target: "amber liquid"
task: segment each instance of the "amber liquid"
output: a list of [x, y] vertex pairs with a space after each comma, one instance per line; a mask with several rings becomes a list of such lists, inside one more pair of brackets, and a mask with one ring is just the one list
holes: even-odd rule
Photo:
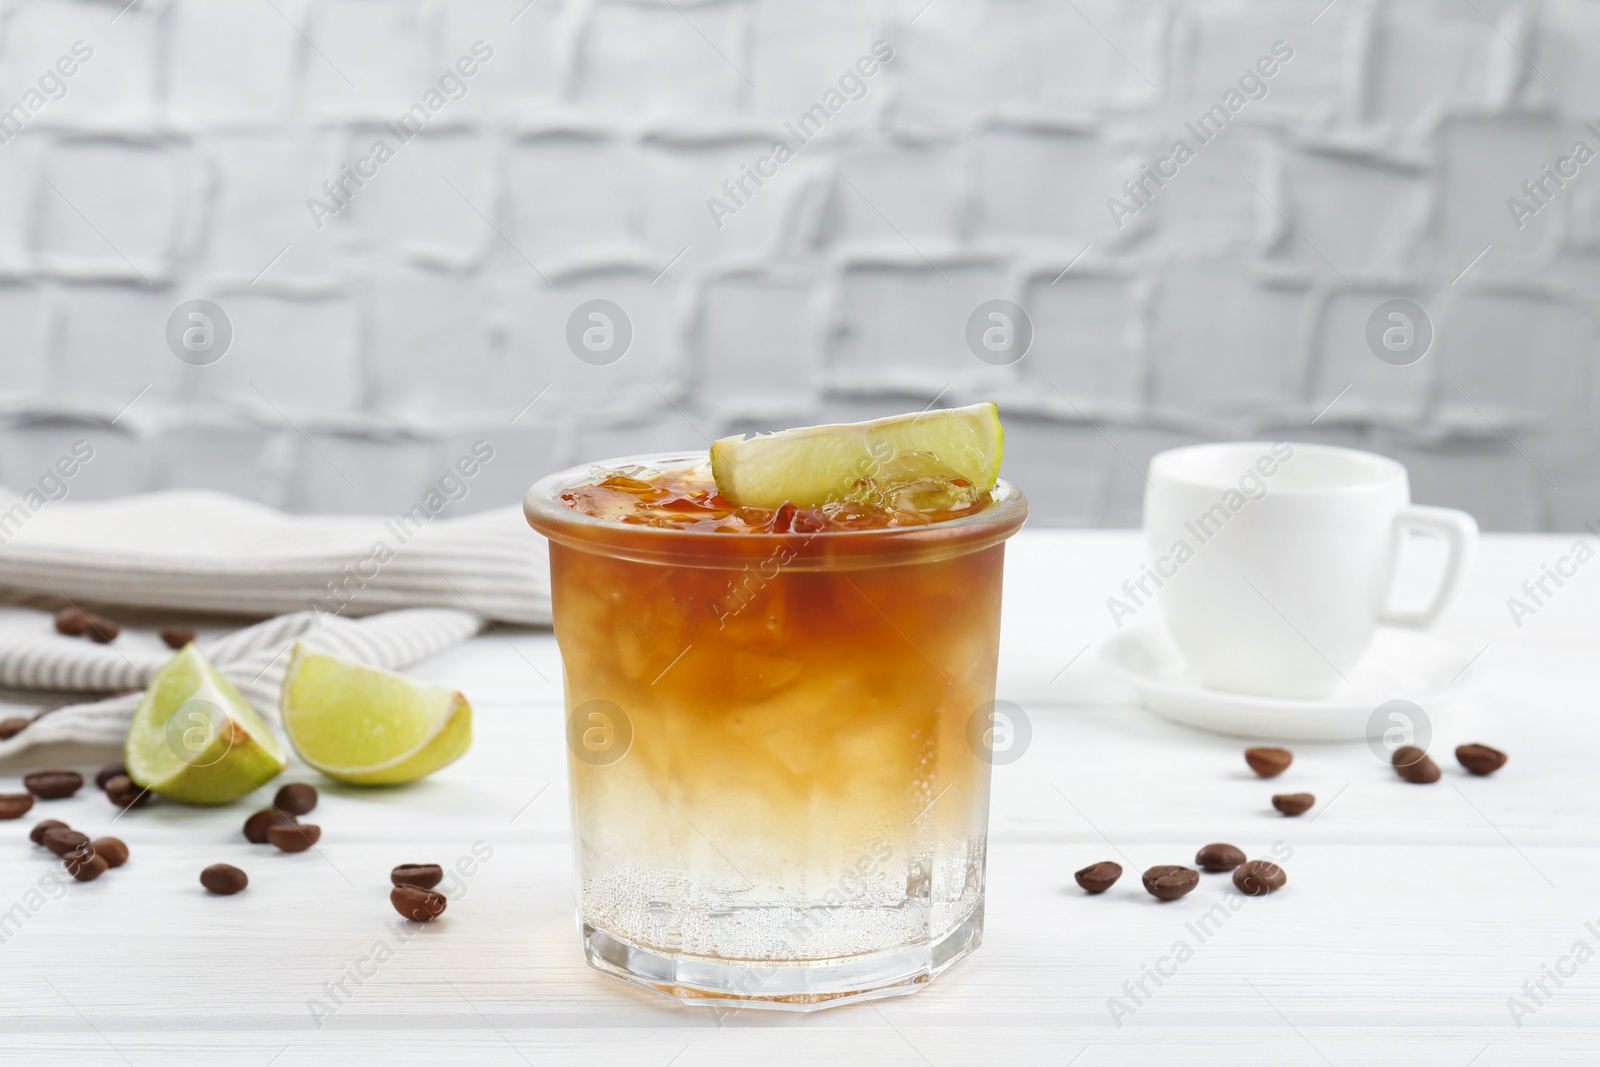
[[[551, 542], [555, 629], [564, 661], [581, 913], [584, 922], [632, 946], [723, 960], [823, 961], [936, 940], [982, 907], [990, 767], [972, 741], [974, 716], [987, 726], [998, 652], [1002, 544], [907, 563], [894, 545], [858, 553], [838, 568], [813, 559], [840, 527], [824, 515], [826, 529], [794, 532], [790, 538], [701, 537], [692, 564], [633, 561], [582, 543]], [[581, 492], [567, 504], [609, 517], [646, 515], [695, 491], [691, 483], [659, 484], [619, 512]], [[770, 532], [773, 513], [730, 519], [731, 508], [700, 499], [716, 516], [695, 514], [694, 523], [739, 523]], [[883, 529], [884, 517], [852, 514], [844, 519]]]

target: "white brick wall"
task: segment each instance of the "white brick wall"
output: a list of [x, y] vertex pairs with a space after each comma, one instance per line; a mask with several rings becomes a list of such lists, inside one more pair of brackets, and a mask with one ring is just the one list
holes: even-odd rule
[[[177, 485], [224, 488], [292, 510], [401, 510], [477, 437], [498, 448], [463, 509], [507, 502], [553, 466], [637, 450], [699, 446], [718, 434], [996, 397], [1010, 427], [1008, 467], [1044, 523], [1121, 524], [1137, 521], [1141, 465], [1157, 450], [1196, 441], [1267, 433], [1375, 448], [1409, 463], [1419, 499], [1470, 507], [1490, 529], [1574, 528], [1600, 516], [1596, 368], [1600, 342], [1600, 161], [1583, 168], [1519, 231], [1505, 204], [1580, 137], [1600, 150], [1600, 4], [1587, 0], [1211, 0], [136, 0], [0, 0], [0, 121], [0, 232], [0, 481], [25, 484], [80, 435], [98, 450], [71, 490], [84, 498]], [[1378, 361], [1365, 337], [1375, 307], [1400, 296], [1424, 306], [1436, 332], [1428, 357], [1406, 368]], [[996, 297], [1023, 305], [1036, 335], [1029, 355], [1008, 367], [978, 360], [964, 338], [974, 308]], [[213, 366], [187, 366], [168, 348], [168, 317], [191, 298], [217, 302], [233, 324], [233, 347]], [[618, 362], [580, 361], [566, 341], [573, 311], [598, 298], [624, 308], [633, 340]], [[1185, 131], [1280, 40], [1295, 50], [1209, 144]], [[1198, 150], [1119, 228], [1106, 204], [1181, 137]], [[306, 203], [384, 140], [394, 151], [319, 228]], [[386, 125], [436, 91], [425, 132], [404, 142]], [[786, 126], [821, 102], [831, 117], [804, 145]], [[895, 54], [868, 76], [847, 73], [882, 40]], [[494, 51], [469, 77], [450, 73], [478, 40]], [[50, 73], [82, 41], [71, 77]], [[761, 164], [781, 138], [794, 158]], [[708, 197], [737, 209], [714, 222]]]

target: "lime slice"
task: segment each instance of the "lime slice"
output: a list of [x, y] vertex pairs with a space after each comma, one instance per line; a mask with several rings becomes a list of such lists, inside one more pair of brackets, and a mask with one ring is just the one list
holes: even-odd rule
[[292, 744], [305, 761], [330, 777], [360, 785], [396, 784], [416, 780], [458, 759], [471, 745], [471, 708], [461, 693], [374, 668], [346, 662], [296, 645], [282, 686], [280, 704], [282, 720]]
[[191, 643], [175, 654], [152, 679], [131, 719], [125, 747], [125, 761], [131, 781], [169, 799], [192, 804], [223, 804], [243, 796], [278, 775], [286, 766], [285, 754], [267, 725], [236, 689]]
[[876, 501], [895, 486], [962, 484], [975, 494], [993, 489], [1000, 467], [1003, 433], [995, 403], [987, 402], [965, 407], [894, 416], [861, 423], [803, 427], [755, 437], [733, 436], [717, 440], [710, 449], [713, 475], [719, 494], [735, 505], [776, 509], [787, 501], [803, 508], [844, 500]]

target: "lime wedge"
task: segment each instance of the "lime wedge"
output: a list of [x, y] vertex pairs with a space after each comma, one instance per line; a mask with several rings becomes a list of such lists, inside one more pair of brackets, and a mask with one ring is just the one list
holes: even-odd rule
[[798, 507], [812, 507], [846, 499], [878, 503], [895, 487], [959, 485], [977, 495], [989, 491], [996, 484], [1001, 460], [1003, 432], [995, 403], [987, 402], [964, 407], [893, 416], [867, 422], [797, 428], [754, 437], [732, 436], [715, 441], [711, 449], [712, 472], [719, 494], [737, 506], [776, 508], [789, 501]]
[[151, 681], [131, 720], [125, 746], [125, 761], [131, 781], [166, 798], [190, 804], [220, 805], [246, 795], [278, 774], [287, 766], [284, 753], [268, 726], [228, 680], [221, 676], [192, 643], [176, 653]]
[[471, 708], [461, 693], [374, 668], [346, 662], [296, 645], [282, 686], [280, 704], [282, 720], [293, 746], [305, 761], [330, 777], [355, 784], [395, 784], [416, 780], [458, 759], [471, 745]]

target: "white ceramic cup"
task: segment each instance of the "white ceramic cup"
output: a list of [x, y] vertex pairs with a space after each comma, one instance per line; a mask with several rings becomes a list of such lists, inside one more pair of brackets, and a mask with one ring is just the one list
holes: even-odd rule
[[[1155, 590], [1175, 642], [1203, 684], [1214, 689], [1281, 697], [1316, 698], [1337, 690], [1365, 651], [1379, 623], [1424, 629], [1441, 616], [1466, 579], [1479, 534], [1473, 517], [1457, 510], [1411, 505], [1406, 468], [1388, 457], [1328, 446], [1278, 442], [1209, 444], [1167, 451], [1151, 460], [1145, 503], [1145, 532], [1149, 562], [1141, 588]], [[1414, 531], [1442, 538], [1448, 551], [1443, 577], [1429, 604], [1421, 611], [1397, 612], [1388, 607], [1403, 539]]]

